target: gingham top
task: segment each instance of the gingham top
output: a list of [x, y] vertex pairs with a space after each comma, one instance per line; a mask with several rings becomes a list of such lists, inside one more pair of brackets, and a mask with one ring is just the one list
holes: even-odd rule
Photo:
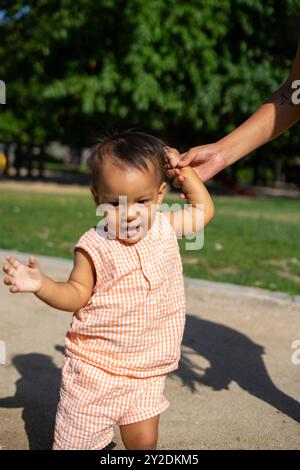
[[166, 216], [161, 212], [156, 212], [154, 222], [144, 237], [136, 243], [129, 245], [117, 239], [106, 238], [104, 230], [95, 225], [80, 237], [74, 248], [80, 247], [88, 252], [94, 264], [96, 273], [96, 281], [91, 297], [86, 305], [75, 312], [65, 340], [66, 354], [71, 357], [77, 357], [110, 373], [135, 377], [147, 377], [165, 374], [178, 368], [181, 344], [185, 322], [185, 300], [182, 264], [176, 235]]

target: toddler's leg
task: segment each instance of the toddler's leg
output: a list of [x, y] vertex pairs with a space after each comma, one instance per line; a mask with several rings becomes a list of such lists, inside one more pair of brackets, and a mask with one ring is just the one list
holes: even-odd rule
[[110, 409], [108, 397], [113, 396], [113, 382], [105, 379], [106, 376], [102, 374], [101, 370], [84, 363], [78, 359], [66, 357], [64, 363], [62, 371], [62, 378], [60, 392], [60, 400], [58, 406], [56, 417], [54, 437], [53, 450], [101, 450], [110, 444], [114, 435], [113, 430], [114, 419], [112, 410]]
[[120, 425], [120, 432], [122, 439], [124, 445], [127, 450], [152, 450], [156, 448], [158, 437], [159, 414], [151, 418], [141, 421], [130, 424], [124, 425]]

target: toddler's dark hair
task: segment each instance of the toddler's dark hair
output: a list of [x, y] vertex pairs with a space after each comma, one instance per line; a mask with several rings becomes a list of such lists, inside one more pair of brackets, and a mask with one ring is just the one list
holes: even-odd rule
[[132, 130], [128, 130], [123, 132], [113, 134], [105, 137], [92, 147], [89, 152], [88, 163], [91, 170], [91, 187], [97, 192], [99, 184], [101, 171], [101, 165], [106, 158], [112, 158], [115, 164], [123, 168], [127, 165], [140, 169], [147, 169], [149, 161], [153, 163], [156, 168], [158, 175], [159, 185], [166, 180], [164, 165], [164, 149], [166, 145], [162, 140], [152, 135], [143, 132]]

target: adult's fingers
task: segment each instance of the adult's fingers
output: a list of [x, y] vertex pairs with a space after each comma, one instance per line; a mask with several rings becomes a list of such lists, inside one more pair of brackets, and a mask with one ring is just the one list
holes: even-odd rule
[[182, 160], [178, 161], [177, 166], [182, 167], [189, 165], [193, 160], [195, 157], [197, 153], [196, 152], [194, 149], [190, 149], [189, 151], [182, 154], [181, 155], [181, 159]]

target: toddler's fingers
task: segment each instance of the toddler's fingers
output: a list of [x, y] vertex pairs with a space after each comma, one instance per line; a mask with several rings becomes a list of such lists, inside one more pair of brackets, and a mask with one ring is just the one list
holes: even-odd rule
[[169, 147], [165, 150], [165, 154], [170, 158], [175, 157], [180, 159], [180, 155], [179, 151], [175, 148], [171, 148]]
[[36, 256], [31, 255], [29, 258], [29, 264], [28, 262], [29, 267], [34, 268], [39, 268], [39, 265], [35, 257]]
[[3, 278], [5, 279], [3, 280], [6, 285], [11, 285], [13, 283], [12, 278], [6, 277], [7, 278]]
[[176, 168], [174, 169], [175, 168], [171, 169], [170, 169], [166, 171], [166, 173], [169, 178], [173, 178], [179, 175], [180, 175], [180, 170]]
[[173, 186], [176, 188], [180, 188], [183, 184], [184, 178], [181, 174], [181, 176], [177, 177], [173, 180]]
[[175, 179], [177, 186], [177, 187], [181, 187], [182, 186], [184, 181], [184, 176], [182, 175], [180, 175], [175, 178]]
[[165, 162], [169, 162], [169, 158], [168, 151], [169, 147], [165, 147], [164, 149], [163, 156]]
[[14, 271], [14, 268], [13, 268], [9, 266], [5, 265], [3, 266], [3, 270], [6, 274], [11, 275], [13, 275]]
[[172, 155], [169, 161], [169, 165], [174, 168], [176, 168], [177, 165], [180, 160], [180, 156], [179, 154], [177, 155]]
[[9, 255], [7, 255], [6, 258], [11, 265], [16, 269], [22, 264], [18, 261], [18, 260], [13, 257]]
[[179, 154], [178, 150], [176, 148], [168, 147], [163, 148], [165, 149], [165, 154], [169, 156], [173, 154], [177, 153]]
[[11, 293], [15, 293], [19, 291], [19, 289], [15, 286], [14, 286], [9, 289]]

